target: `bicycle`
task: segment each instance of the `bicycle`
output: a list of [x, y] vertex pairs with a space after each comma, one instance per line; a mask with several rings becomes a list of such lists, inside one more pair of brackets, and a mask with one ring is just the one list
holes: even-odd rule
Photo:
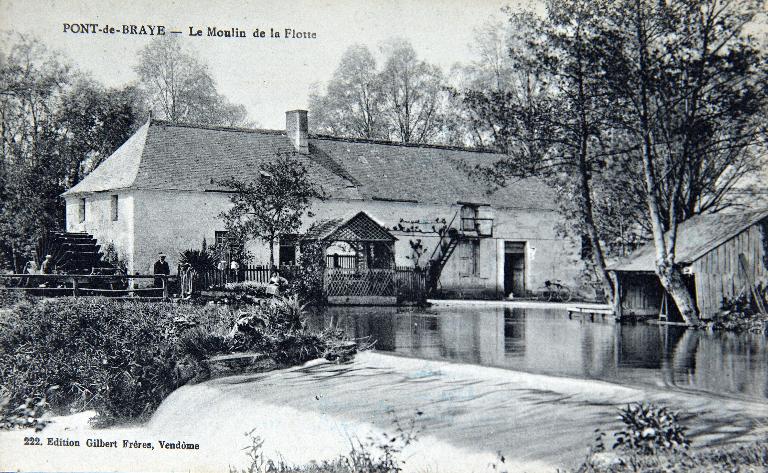
[[572, 292], [570, 288], [559, 280], [552, 281], [546, 280], [543, 287], [542, 287], [537, 290], [539, 300], [550, 302], [569, 302], [572, 297]]

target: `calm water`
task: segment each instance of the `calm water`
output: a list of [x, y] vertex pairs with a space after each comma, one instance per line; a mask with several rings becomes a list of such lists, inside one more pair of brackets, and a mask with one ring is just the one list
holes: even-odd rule
[[415, 358], [439, 360], [504, 368], [526, 372], [611, 381], [630, 386], [657, 386], [753, 400], [768, 400], [768, 345], [764, 336], [753, 334], [715, 333], [649, 325], [622, 325], [607, 321], [570, 320], [563, 311], [555, 310], [494, 307], [459, 307], [433, 307], [425, 311], [390, 308], [331, 308], [325, 314], [313, 316], [310, 323], [315, 328], [334, 326], [344, 330], [351, 338], [369, 337], [377, 350]]

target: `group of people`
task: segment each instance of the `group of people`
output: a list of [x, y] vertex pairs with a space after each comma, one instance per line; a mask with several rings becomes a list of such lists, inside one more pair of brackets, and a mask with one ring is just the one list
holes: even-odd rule
[[39, 274], [53, 274], [55, 267], [52, 257], [50, 254], [45, 256], [45, 257], [39, 268], [35, 260], [31, 260], [27, 262], [24, 269], [24, 273], [32, 275]]
[[[179, 265], [178, 271], [180, 291], [182, 298], [191, 298], [199, 279], [199, 273], [188, 263], [186, 262]], [[272, 297], [280, 295], [286, 288], [288, 284], [288, 280], [281, 275], [279, 269], [273, 266], [270, 273], [270, 277], [266, 291], [268, 296]], [[152, 270], [154, 275], [170, 275], [170, 268], [165, 254], [160, 253], [157, 260], [153, 265]], [[240, 273], [240, 266], [238, 262], [233, 260], [229, 266], [229, 269], [237, 279], [237, 281], [242, 280]], [[164, 283], [162, 277], [156, 277], [153, 285], [157, 288], [162, 288]], [[222, 259], [217, 268], [221, 271], [226, 270], [227, 266], [226, 261]]]

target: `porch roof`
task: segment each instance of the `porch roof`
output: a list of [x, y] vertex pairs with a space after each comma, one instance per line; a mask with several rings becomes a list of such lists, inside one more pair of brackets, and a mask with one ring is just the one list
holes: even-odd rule
[[361, 211], [350, 217], [340, 217], [329, 219], [320, 220], [313, 225], [301, 239], [305, 240], [342, 241], [351, 242], [355, 241], [364, 242], [393, 242], [397, 240], [390, 232], [366, 213]]

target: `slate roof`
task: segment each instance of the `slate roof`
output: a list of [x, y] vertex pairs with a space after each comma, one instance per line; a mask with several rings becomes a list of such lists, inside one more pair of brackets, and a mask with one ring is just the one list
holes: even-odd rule
[[306, 167], [312, 180], [321, 186], [330, 198], [373, 199], [435, 203], [473, 202], [490, 204], [499, 207], [555, 209], [554, 192], [539, 179], [525, 179], [493, 192], [485, 185], [469, 176], [467, 169], [479, 163], [491, 164], [501, 156], [490, 152], [428, 145], [407, 145], [394, 143], [336, 138], [325, 136], [309, 136], [309, 155], [293, 155], [294, 148], [284, 131], [194, 126], [151, 120], [137, 131], [129, 140], [77, 185], [63, 195], [105, 191], [114, 189], [225, 190], [212, 183], [231, 177], [246, 178], [256, 172], [261, 165], [281, 154], [291, 155]]
[[[681, 223], [678, 229], [678, 234], [676, 252], [676, 261], [681, 264], [690, 264], [750, 227], [768, 217], [768, 208], [764, 209], [738, 213], [722, 213], [698, 215]], [[608, 270], [630, 272], [634, 271], [646, 272], [655, 270], [655, 248], [652, 242], [640, 248], [627, 259], [617, 264], [609, 266]]]

